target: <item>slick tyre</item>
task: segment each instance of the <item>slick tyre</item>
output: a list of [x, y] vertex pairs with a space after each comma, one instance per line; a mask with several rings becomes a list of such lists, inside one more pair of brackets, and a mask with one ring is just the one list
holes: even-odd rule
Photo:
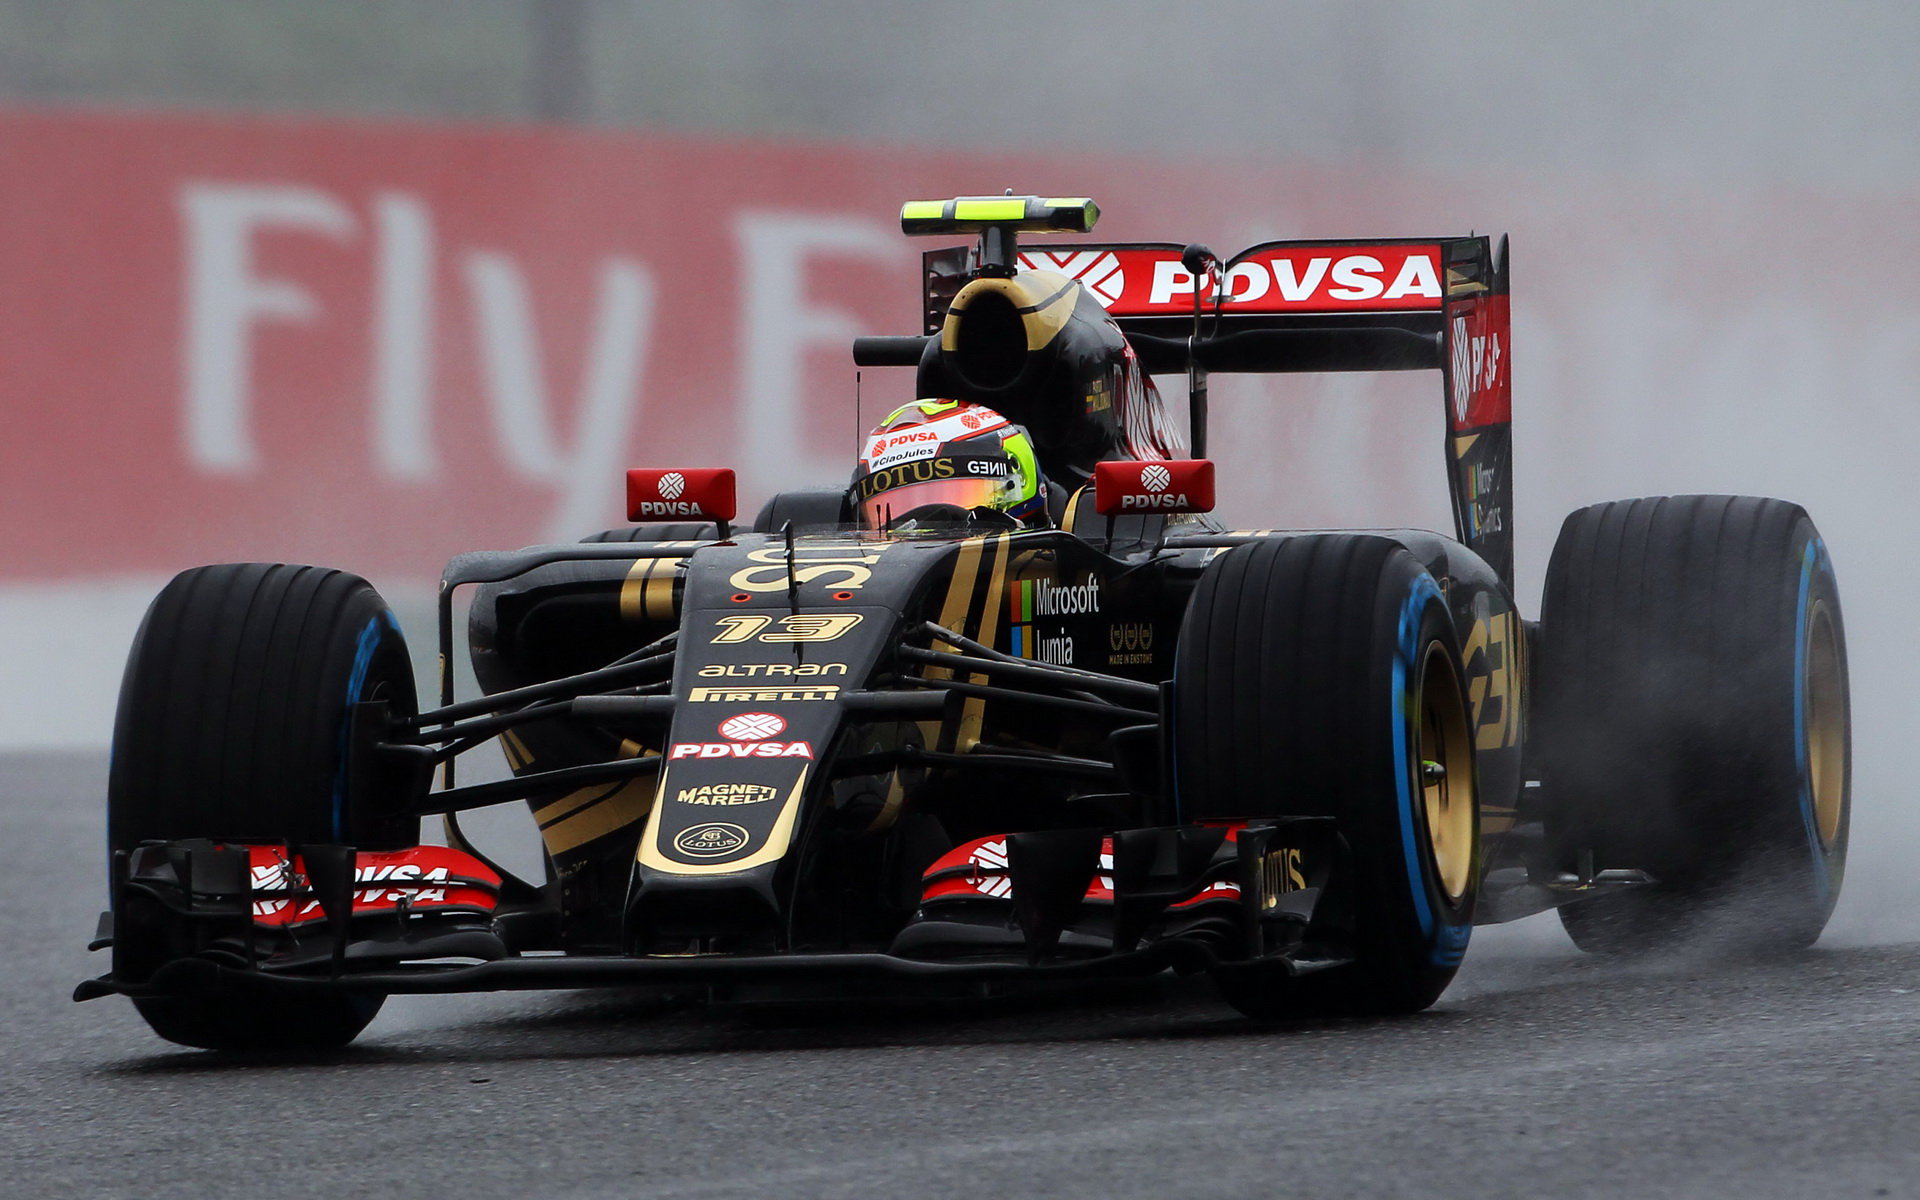
[[[143, 841], [206, 838], [219, 841], [347, 844], [362, 848], [394, 848], [418, 842], [418, 819], [381, 814], [377, 803], [350, 808], [345, 767], [347, 713], [360, 701], [385, 700], [400, 715], [417, 711], [413, 673], [404, 640], [388, 606], [365, 580], [340, 571], [282, 564], [229, 564], [188, 570], [172, 580], [153, 602], [136, 636], [120, 693], [109, 784], [109, 841], [112, 851], [129, 850]], [[309, 1049], [345, 1044], [380, 1008], [381, 997], [324, 997], [274, 1000], [215, 996], [136, 1000], [140, 1013], [161, 1037], [184, 1045], [227, 1050]], [[180, 951], [179, 931], [149, 912], [143, 920], [122, 920], [115, 947], [115, 974], [141, 979]]]
[[1676, 496], [1604, 503], [1575, 512], [1564, 523], [1549, 566], [1542, 612], [1538, 702], [1539, 771], [1548, 795], [1548, 851], [1562, 873], [1615, 868], [1645, 870], [1655, 882], [1559, 910], [1572, 940], [1591, 953], [1641, 953], [1696, 939], [1712, 950], [1799, 949], [1816, 941], [1835, 905], [1843, 879], [1850, 812], [1850, 719], [1844, 630], [1833, 565], [1812, 522], [1796, 504], [1750, 497]]
[[1351, 964], [1295, 978], [1278, 962], [1235, 964], [1215, 975], [1226, 999], [1243, 1013], [1259, 1018], [1318, 1013], [1405, 1013], [1430, 1006], [1453, 978], [1468, 943], [1479, 879], [1477, 781], [1458, 638], [1436, 580], [1398, 543], [1371, 535], [1303, 535], [1237, 548], [1214, 561], [1195, 590], [1182, 628], [1173, 684], [1172, 733], [1175, 782], [1183, 820], [1232, 820], [1295, 815], [1332, 817], [1349, 850], [1351, 873], [1342, 886], [1352, 903]]

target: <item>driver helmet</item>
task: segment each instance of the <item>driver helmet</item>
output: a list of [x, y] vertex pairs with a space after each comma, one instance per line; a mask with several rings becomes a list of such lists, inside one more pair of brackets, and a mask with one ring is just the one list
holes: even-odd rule
[[971, 402], [922, 398], [893, 411], [863, 442], [851, 486], [861, 526], [871, 529], [898, 528], [909, 521], [962, 522], [980, 517], [982, 510], [1003, 515], [1020, 527], [1046, 524], [1045, 489], [1029, 434], [994, 410]]

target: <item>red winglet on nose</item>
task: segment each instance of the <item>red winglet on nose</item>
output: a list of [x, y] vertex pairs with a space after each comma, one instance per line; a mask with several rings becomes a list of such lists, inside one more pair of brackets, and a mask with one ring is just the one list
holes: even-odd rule
[[1212, 460], [1119, 461], [1101, 462], [1095, 465], [1096, 512], [1106, 516], [1152, 513], [1200, 513], [1212, 511], [1215, 503], [1215, 469]]
[[630, 469], [627, 473], [627, 519], [637, 522], [670, 521], [693, 519], [732, 521], [737, 513], [736, 478], [734, 469]]

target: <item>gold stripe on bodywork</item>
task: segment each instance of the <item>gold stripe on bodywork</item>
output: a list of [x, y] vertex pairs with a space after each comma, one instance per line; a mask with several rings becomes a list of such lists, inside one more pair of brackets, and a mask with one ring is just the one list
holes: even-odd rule
[[986, 293], [999, 293], [1016, 307], [1021, 316], [1028, 352], [1037, 351], [1047, 347], [1074, 313], [1079, 284], [1053, 272], [1029, 272], [1015, 278], [978, 278], [964, 286], [951, 303], [941, 331], [942, 351], [951, 352], [957, 348], [960, 318], [971, 301]]
[[537, 825], [544, 829], [583, 807], [608, 798], [625, 785], [625, 781], [591, 788], [583, 788], [567, 794], [547, 804], [534, 809], [532, 814]]
[[653, 809], [655, 780], [648, 778], [627, 780], [609, 793], [603, 790], [599, 797], [575, 813], [540, 829], [549, 855], [562, 855], [589, 842], [609, 835], [641, 821]]
[[[1001, 534], [993, 539], [992, 556], [988, 569], [984, 605], [976, 628], [964, 630], [967, 635], [989, 648], [995, 644], [1007, 578], [1007, 553], [1011, 535]], [[964, 702], [953, 749], [961, 754], [969, 752], [978, 744], [986, 701], [984, 697], [970, 696]], [[990, 681], [984, 675], [974, 674], [969, 676], [967, 682], [981, 685]]]
[[871, 833], [881, 832], [892, 827], [897, 820], [904, 803], [905, 791], [903, 782], [897, 769], [890, 775], [888, 791], [880, 811], [864, 832]]
[[511, 770], [517, 773], [532, 765], [534, 757], [516, 732], [510, 730], [498, 735], [503, 753]]
[[[988, 539], [976, 538], [960, 542], [954, 567], [938, 621], [941, 627], [964, 634], [977, 580], [981, 555]], [[934, 666], [927, 669], [924, 677], [943, 679], [952, 678], [951, 668]]]
[[[761, 848], [743, 859], [711, 864], [689, 864], [668, 859], [658, 848], [660, 833], [659, 813], [665, 805], [656, 806], [641, 841], [637, 857], [639, 864], [667, 873], [686, 875], [707, 875], [735, 873], [773, 862], [784, 856], [790, 844], [810, 771], [810, 765], [802, 770]], [[661, 791], [665, 791], [665, 775], [661, 778]]]
[[[654, 780], [642, 778], [578, 789], [544, 805], [532, 808], [532, 815], [550, 854], [560, 854], [625, 826], [645, 816], [652, 806]], [[626, 738], [620, 745], [616, 758], [657, 757], [657, 751], [645, 751], [638, 742]]]
[[[986, 538], [975, 538], [960, 543], [939, 619], [940, 626], [965, 635], [978, 576], [981, 554], [986, 545]], [[946, 751], [952, 747], [943, 744], [944, 722], [936, 720], [918, 722], [924, 746]], [[929, 679], [953, 679], [953, 669], [943, 666], [928, 666], [922, 677]]]
[[1076, 520], [1082, 497], [1092, 485], [1087, 483], [1074, 491], [1066, 506], [1061, 527], [1063, 532], [1071, 533], [1075, 532]]
[[623, 619], [634, 622], [671, 620], [676, 614], [673, 593], [679, 570], [686, 560], [682, 557], [650, 557], [636, 560], [623, 582], [620, 595], [620, 611]]
[[1464, 271], [1458, 268], [1449, 266], [1446, 270], [1447, 294], [1449, 298], [1486, 293], [1489, 289], [1486, 283], [1472, 278]]
[[1022, 319], [1029, 351], [1037, 351], [1047, 346], [1065, 325], [1073, 314], [1080, 285], [1063, 277], [1046, 273], [1031, 273], [1029, 279], [1043, 285], [1059, 279], [1062, 287], [1035, 305], [1032, 311], [1022, 311]]

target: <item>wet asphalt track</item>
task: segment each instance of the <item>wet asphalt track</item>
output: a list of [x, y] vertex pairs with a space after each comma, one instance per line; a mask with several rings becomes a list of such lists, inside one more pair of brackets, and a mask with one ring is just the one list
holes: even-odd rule
[[1613, 966], [1581, 959], [1547, 917], [1479, 934], [1460, 980], [1435, 1010], [1409, 1020], [1254, 1027], [1194, 988], [936, 1013], [858, 1009], [688, 1011], [630, 997], [507, 996], [394, 1001], [351, 1051], [330, 1059], [248, 1063], [173, 1049], [150, 1036], [124, 1001], [68, 1002], [73, 982], [105, 967], [82, 950], [100, 903], [103, 763], [86, 757], [0, 758], [0, 927], [6, 951], [0, 1003], [5, 1052], [0, 1101], [0, 1196], [588, 1197], [695, 1196], [1480, 1197], [1859, 1197], [1920, 1195], [1920, 945], [1825, 949], [1785, 962]]

